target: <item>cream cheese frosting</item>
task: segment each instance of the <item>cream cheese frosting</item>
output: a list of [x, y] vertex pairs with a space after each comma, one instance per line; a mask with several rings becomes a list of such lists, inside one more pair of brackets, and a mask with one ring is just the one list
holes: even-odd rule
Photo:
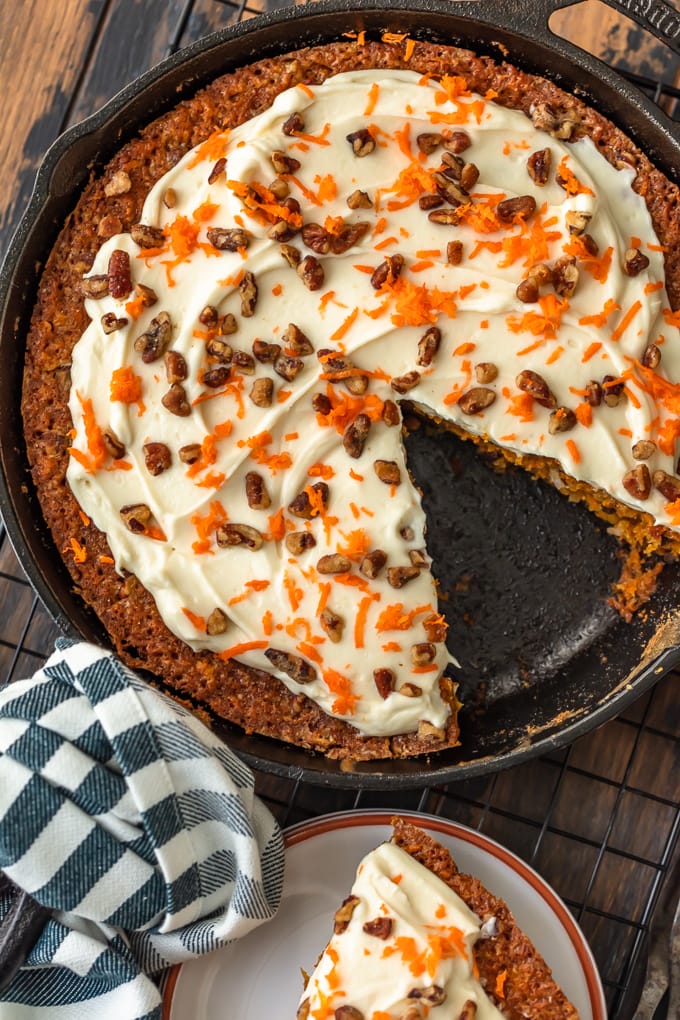
[[479, 980], [473, 958], [473, 946], [481, 936], [481, 920], [451, 888], [393, 842], [384, 844], [372, 851], [361, 861], [351, 893], [336, 918], [349, 916], [349, 920], [336, 920], [334, 933], [307, 984], [297, 1016], [317, 1020], [338, 1017], [337, 1008], [350, 1005], [357, 1013], [348, 1012], [346, 1016], [401, 1020], [407, 1015], [449, 1018], [463, 1016], [466, 1003], [475, 1003], [477, 1020], [500, 1020], [502, 1014], [488, 997]]
[[[218, 132], [178, 162], [150, 191], [142, 212], [143, 231], [110, 238], [96, 256], [91, 277], [110, 276], [113, 253], [128, 253], [133, 291], [85, 299], [91, 323], [74, 349], [70, 406], [75, 432], [67, 479], [80, 505], [108, 539], [117, 570], [131, 570], [152, 594], [166, 626], [186, 643], [265, 670], [368, 735], [443, 729], [451, 707], [440, 690], [440, 677], [451, 661], [425, 546], [425, 517], [405, 462], [398, 403], [404, 396], [429, 412], [513, 450], [553, 458], [569, 473], [677, 529], [680, 513], [666, 476], [673, 476], [680, 371], [677, 323], [664, 290], [663, 255], [643, 200], [632, 191], [633, 170], [612, 168], [588, 138], [569, 144], [538, 130], [525, 115], [468, 92], [461, 78], [428, 79], [411, 72], [379, 70], [338, 74], [319, 86], [297, 86], [282, 93], [267, 111], [231, 131]], [[547, 278], [535, 277], [535, 266], [549, 267]]]

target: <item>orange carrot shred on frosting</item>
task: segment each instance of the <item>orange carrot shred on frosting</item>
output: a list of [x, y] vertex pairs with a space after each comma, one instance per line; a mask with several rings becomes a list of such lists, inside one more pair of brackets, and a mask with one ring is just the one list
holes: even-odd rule
[[581, 359], [582, 363], [585, 363], [591, 359], [602, 347], [602, 342], [596, 341], [590, 344], [586, 349], [583, 354]]
[[271, 611], [267, 610], [263, 615], [262, 620], [262, 627], [263, 631], [266, 636], [270, 636], [273, 632], [273, 619]]
[[273, 540], [280, 541], [285, 537], [286, 531], [286, 527], [283, 508], [281, 508], [273, 515], [269, 515], [268, 520], [269, 529], [267, 535]]
[[349, 475], [352, 479], [360, 482], [364, 480], [364, 476], [355, 472], [352, 468], [349, 471]]
[[187, 169], [191, 169], [204, 160], [213, 160], [215, 161], [225, 155], [229, 133], [229, 129], [218, 129], [208, 136], [208, 138], [198, 146], [192, 158], [187, 165]]
[[252, 650], [266, 648], [269, 642], [262, 640], [255, 640], [253, 641], [241, 642], [223, 651], [218, 653], [219, 657], [226, 661]]
[[611, 334], [611, 341], [618, 341], [624, 333], [636, 315], [642, 308], [642, 303], [637, 299], [629, 308], [623, 316], [616, 327]]
[[379, 93], [380, 87], [378, 83], [374, 82], [371, 86], [368, 93], [368, 99], [367, 104], [364, 110], [364, 116], [370, 116], [374, 111]]
[[581, 458], [579, 449], [576, 443], [572, 439], [568, 439], [565, 444], [566, 448], [570, 455], [574, 463], [577, 464], [580, 462]]
[[353, 529], [350, 533], [341, 532], [346, 543], [342, 544], [338, 544], [337, 551], [340, 554], [346, 556], [354, 561], [359, 561], [369, 549], [371, 544], [370, 538], [364, 528]]
[[130, 365], [125, 365], [114, 370], [111, 376], [110, 385], [110, 400], [113, 402], [120, 402], [128, 404], [139, 402], [141, 400], [142, 388], [142, 381], [140, 377], [136, 375]]
[[320, 596], [315, 615], [318, 616], [322, 613], [326, 606], [329, 596], [330, 596], [331, 586], [330, 582], [324, 582], [319, 584]]
[[593, 191], [587, 186], [581, 183], [567, 164], [569, 156], [565, 155], [560, 162], [558, 167], [556, 176], [560, 184], [569, 196], [580, 194], [593, 195]]
[[182, 612], [197, 630], [205, 633], [207, 625], [205, 618], [194, 613], [189, 609], [185, 607], [182, 607]]
[[579, 261], [580, 265], [598, 282], [603, 283], [607, 280], [614, 252], [613, 246], [609, 246], [605, 251], [604, 255], [598, 256], [589, 252], [582, 238], [574, 235], [563, 247], [563, 251], [567, 254], [575, 256]]
[[364, 648], [364, 630], [366, 622], [368, 610], [372, 602], [380, 599], [379, 593], [374, 593], [364, 597], [359, 604], [355, 619], [354, 634], [354, 643], [356, 648], [360, 649]]
[[353, 715], [358, 696], [352, 690], [351, 683], [349, 679], [333, 669], [329, 668], [322, 672], [322, 676], [325, 684], [332, 693], [336, 694], [336, 698], [332, 705], [332, 710], [340, 715]]
[[529, 332], [536, 336], [542, 335], [548, 338], [554, 338], [559, 328], [562, 316], [570, 304], [566, 299], [562, 300], [553, 294], [546, 294], [539, 297], [541, 312], [529, 311], [519, 318], [511, 315], [506, 317], [506, 322], [510, 330], [515, 333], [524, 332]]
[[284, 586], [287, 592], [289, 601], [293, 612], [296, 612], [303, 598], [303, 590], [297, 587], [294, 580], [287, 571], [284, 575]]
[[593, 325], [599, 328], [603, 327], [611, 314], [615, 311], [620, 310], [621, 306], [611, 298], [608, 298], [605, 303], [601, 312], [581, 317], [578, 321], [580, 325]]
[[576, 405], [574, 412], [577, 419], [580, 424], [585, 427], [589, 427], [592, 423], [592, 406], [588, 401], [584, 401]]
[[658, 281], [654, 282], [650, 281], [645, 285], [644, 289], [644, 293], [647, 295], [662, 289], [664, 285], [662, 281]]

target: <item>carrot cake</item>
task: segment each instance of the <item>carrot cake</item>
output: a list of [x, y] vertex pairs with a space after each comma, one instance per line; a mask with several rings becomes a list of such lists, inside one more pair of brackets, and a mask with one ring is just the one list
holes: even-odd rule
[[342, 757], [367, 758], [420, 753], [457, 743], [457, 703], [418, 490], [408, 474], [402, 438], [402, 400], [411, 401], [431, 418], [495, 446], [604, 515], [639, 554], [678, 547], [680, 482], [674, 464], [680, 402], [676, 191], [611, 123], [545, 81], [460, 50], [419, 43], [357, 39], [262, 62], [228, 75], [156, 122], [123, 149], [86, 191], [47, 262], [28, 346], [23, 408], [29, 455], [44, 512], [83, 596], [96, 609], [124, 658], [243, 727]]
[[359, 864], [355, 884], [335, 914], [333, 934], [306, 985], [296, 1015], [298, 1020], [413, 1020], [442, 1017], [463, 1020], [578, 1020], [578, 1013], [555, 982], [543, 958], [518, 926], [507, 905], [471, 876], [460, 873], [448, 850], [412, 822], [395, 818], [393, 839], [370, 852]]

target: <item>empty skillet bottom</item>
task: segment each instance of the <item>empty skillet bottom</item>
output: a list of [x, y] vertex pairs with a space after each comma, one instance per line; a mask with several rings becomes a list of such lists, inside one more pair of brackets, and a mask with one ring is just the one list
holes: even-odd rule
[[[496, 448], [486, 448], [410, 414], [406, 445], [409, 468], [422, 493], [428, 523], [427, 544], [440, 590], [440, 609], [447, 618], [451, 650], [460, 663], [461, 698], [467, 714], [485, 716], [502, 704], [503, 723], [512, 728], [513, 702], [534, 700], [543, 703], [541, 713], [545, 717], [546, 701], [555, 700], [555, 713], [577, 708], [579, 658], [607, 639], [610, 631], [621, 626], [621, 617], [612, 604], [615, 587], [625, 571], [628, 549], [612, 534], [609, 526], [582, 503], [573, 502], [557, 489], [504, 460]], [[655, 565], [647, 580], [656, 576], [661, 563]]]

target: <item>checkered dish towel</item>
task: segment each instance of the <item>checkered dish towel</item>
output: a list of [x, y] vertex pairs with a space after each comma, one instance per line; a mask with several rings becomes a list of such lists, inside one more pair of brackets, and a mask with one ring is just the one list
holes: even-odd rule
[[25, 964], [1, 998], [1, 1020], [80, 1020], [160, 1020], [160, 994], [149, 975], [235, 940], [275, 915], [284, 881], [282, 836], [268, 810], [253, 796], [253, 775], [207, 728], [180, 707], [152, 690], [113, 656], [91, 645], [59, 640], [56, 652], [31, 680], [14, 683], [0, 694], [0, 866], [14, 882], [54, 912]]

